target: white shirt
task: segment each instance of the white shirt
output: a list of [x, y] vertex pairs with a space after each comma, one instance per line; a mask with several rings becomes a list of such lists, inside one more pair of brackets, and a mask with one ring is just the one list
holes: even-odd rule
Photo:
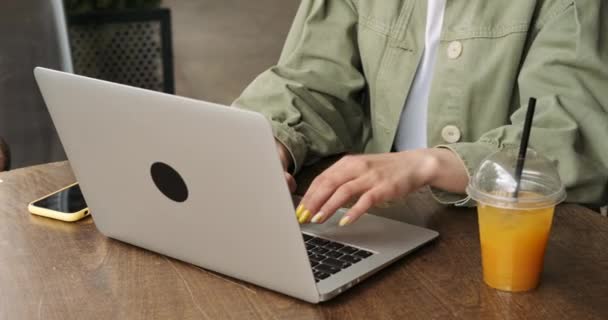
[[425, 42], [425, 48], [408, 96], [401, 116], [395, 139], [394, 146], [397, 151], [409, 150], [423, 148], [427, 148], [427, 113], [428, 101], [433, 75], [436, 54], [443, 22], [443, 18], [445, 6], [445, 0], [427, 0], [427, 12]]

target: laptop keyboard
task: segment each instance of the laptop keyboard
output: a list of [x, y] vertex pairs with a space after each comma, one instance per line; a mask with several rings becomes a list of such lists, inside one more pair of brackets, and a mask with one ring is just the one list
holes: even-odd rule
[[373, 255], [372, 252], [350, 246], [336, 242], [306, 234], [303, 234], [305, 244], [316, 282], [326, 279], [336, 273], [353, 265]]

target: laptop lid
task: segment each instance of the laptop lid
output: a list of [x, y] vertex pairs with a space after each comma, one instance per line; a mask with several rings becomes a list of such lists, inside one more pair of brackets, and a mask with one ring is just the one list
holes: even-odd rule
[[35, 76], [74, 171], [89, 205], [97, 228], [105, 235], [313, 303], [318, 302], [319, 297], [287, 187], [284, 181], [270, 126], [262, 115], [242, 110], [36, 67]]

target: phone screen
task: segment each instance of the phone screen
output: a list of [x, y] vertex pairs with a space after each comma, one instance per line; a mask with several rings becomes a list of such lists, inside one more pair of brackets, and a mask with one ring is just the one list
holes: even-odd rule
[[69, 213], [76, 213], [88, 207], [83, 196], [80, 188], [78, 184], [71, 186], [71, 187], [50, 195], [47, 197], [38, 201], [34, 202], [33, 205], [39, 207], [60, 212]]

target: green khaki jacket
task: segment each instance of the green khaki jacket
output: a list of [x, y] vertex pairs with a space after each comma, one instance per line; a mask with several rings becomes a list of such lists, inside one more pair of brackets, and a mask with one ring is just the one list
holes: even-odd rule
[[[447, 0], [428, 107], [428, 146], [445, 146], [458, 154], [471, 174], [484, 157], [506, 146], [518, 146], [528, 98], [532, 96], [538, 99], [531, 137], [530, 146], [554, 161], [568, 192], [568, 201], [592, 204], [606, 203], [608, 184], [608, 4], [605, 0], [517, 0], [501, 1], [479, 0]], [[235, 106], [263, 113], [271, 121], [275, 136], [290, 151], [297, 171], [305, 164], [325, 156], [347, 152], [381, 153], [391, 151], [401, 113], [423, 51], [427, 4], [425, 0], [324, 0], [303, 0], [298, 11], [278, 63], [257, 77], [234, 103]], [[434, 190], [436, 197], [443, 203], [458, 203], [466, 197]]]

